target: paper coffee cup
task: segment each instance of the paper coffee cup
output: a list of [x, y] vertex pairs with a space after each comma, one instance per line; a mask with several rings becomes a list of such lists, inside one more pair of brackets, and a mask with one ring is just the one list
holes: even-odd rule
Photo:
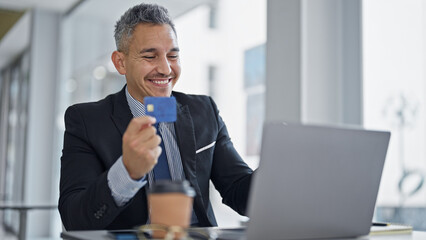
[[[194, 189], [190, 186], [188, 181], [172, 181], [163, 180], [155, 182], [148, 192], [148, 201], [150, 213], [150, 220], [151, 224], [158, 224], [168, 226], [178, 226], [184, 228], [189, 227], [192, 213], [193, 198], [195, 195]], [[154, 238], [163, 238], [166, 232], [154, 231]], [[179, 236], [175, 236], [175, 238], [179, 238], [183, 236], [179, 233]]]

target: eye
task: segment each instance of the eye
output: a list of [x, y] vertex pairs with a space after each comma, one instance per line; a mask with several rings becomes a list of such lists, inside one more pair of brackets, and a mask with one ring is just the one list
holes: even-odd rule
[[178, 55], [169, 55], [168, 57], [172, 59], [176, 59], [180, 56]]
[[148, 59], [153, 59], [156, 57], [154, 56], [142, 56], [143, 58]]

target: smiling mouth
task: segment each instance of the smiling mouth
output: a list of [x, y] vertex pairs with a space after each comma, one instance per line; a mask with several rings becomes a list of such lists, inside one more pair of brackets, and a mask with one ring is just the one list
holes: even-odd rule
[[148, 80], [156, 85], [161, 86], [167, 85], [171, 82], [172, 78], [167, 78], [169, 79], [150, 79]]

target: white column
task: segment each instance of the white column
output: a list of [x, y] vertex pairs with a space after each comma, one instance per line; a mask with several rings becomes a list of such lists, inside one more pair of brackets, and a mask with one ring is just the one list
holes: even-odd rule
[[328, 124], [362, 124], [362, 111], [361, 18], [361, 0], [346, 1], [342, 0], [289, 0], [285, 1], [275, 0], [268, 0], [267, 30], [266, 120], [282, 120], [296, 122]]
[[342, 21], [341, 31], [342, 29], [342, 43], [341, 47], [343, 50], [340, 55], [343, 63], [341, 76], [342, 86], [341, 90], [342, 92], [341, 121], [346, 124], [363, 125], [363, 76], [363, 49], [362, 38], [363, 32], [362, 21], [362, 0], [358, 0], [354, 1], [342, 1], [340, 18]]
[[[54, 112], [56, 101], [57, 70], [58, 66], [57, 60], [58, 50], [58, 35], [60, 19], [60, 14], [36, 9], [32, 15], [32, 28], [30, 44], [31, 57], [30, 64], [30, 86], [28, 126], [26, 161], [26, 166], [24, 180], [24, 200], [28, 202], [48, 202], [57, 201], [56, 197], [52, 196], [52, 182], [57, 180], [52, 178], [53, 166], [58, 166], [52, 162], [60, 159], [52, 159], [55, 124], [55, 117]], [[31, 237], [41, 237], [48, 236], [50, 232], [50, 219], [51, 213], [48, 211], [39, 211], [35, 210], [29, 212], [27, 235]]]
[[302, 38], [301, 29], [302, 1], [298, 0], [268, 0], [267, 5], [267, 32], [266, 55], [266, 77], [265, 120], [270, 121], [283, 120], [297, 122], [301, 122], [301, 94], [302, 64], [301, 66]]

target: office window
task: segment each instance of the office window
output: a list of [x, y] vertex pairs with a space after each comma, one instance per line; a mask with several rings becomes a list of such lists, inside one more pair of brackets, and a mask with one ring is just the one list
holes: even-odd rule
[[260, 152], [262, 133], [265, 111], [265, 66], [266, 62], [265, 55], [265, 44], [261, 44], [245, 51], [244, 56], [244, 86], [247, 98], [246, 105], [247, 116], [246, 121], [246, 129], [247, 133], [246, 142], [246, 154], [249, 156], [259, 156]]
[[216, 3], [212, 3], [210, 4], [209, 21], [209, 28], [213, 29], [217, 28], [217, 15], [218, 15], [217, 11], [218, 11]]
[[215, 98], [217, 94], [218, 89], [217, 82], [217, 67], [213, 66], [214, 65], [209, 65], [208, 68], [208, 84], [209, 82], [208, 93], [210, 97]]
[[[28, 90], [29, 84], [28, 80], [29, 62], [29, 54], [27, 53], [18, 58], [17, 60], [7, 67], [1, 73], [2, 84], [1, 99], [1, 117], [0, 121], [1, 131], [0, 145], [1, 143], [0, 166], [2, 166], [0, 180], [1, 200], [14, 201], [19, 201], [23, 200], [23, 189], [25, 161], [27, 126], [28, 102]], [[6, 226], [16, 232], [18, 224], [19, 218], [16, 211], [4, 211], [3, 219], [0, 220]]]
[[426, 225], [424, 218], [426, 211], [426, 188], [424, 183], [426, 171], [426, 118], [425, 114], [426, 106], [426, 14], [426, 2], [422, 0], [378, 0], [374, 1], [363, 1], [364, 86], [364, 120], [366, 128], [376, 128], [392, 130], [392, 135], [384, 170], [377, 203], [376, 216], [378, 220], [388, 222], [400, 222], [413, 225], [415, 230], [426, 230]]

